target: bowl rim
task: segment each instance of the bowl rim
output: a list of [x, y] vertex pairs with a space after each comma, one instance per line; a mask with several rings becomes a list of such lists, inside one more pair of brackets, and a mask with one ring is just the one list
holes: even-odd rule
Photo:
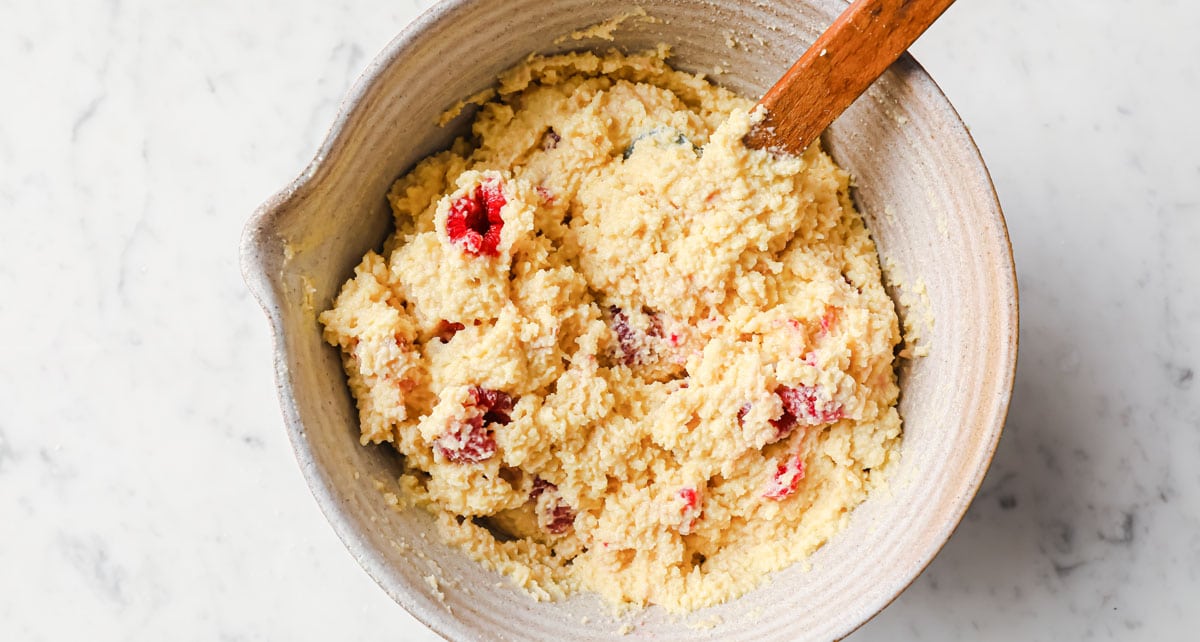
[[306, 483], [322, 514], [353, 559], [390, 598], [426, 627], [447, 640], [466, 639], [471, 635], [455, 617], [447, 617], [388, 581], [387, 562], [379, 552], [366, 544], [359, 530], [335, 496], [331, 479], [316, 463], [294, 400], [293, 382], [288, 367], [280, 300], [281, 281], [271, 275], [271, 268], [278, 259], [268, 254], [273, 241], [270, 231], [289, 203], [304, 196], [327, 171], [327, 161], [342, 143], [347, 126], [366, 108], [366, 98], [384, 71], [405, 54], [422, 32], [445, 20], [452, 20], [454, 12], [477, 0], [440, 0], [405, 25], [370, 61], [341, 100], [337, 114], [313, 158], [298, 176], [257, 207], [243, 228], [239, 251], [241, 272], [248, 288], [268, 318], [273, 356], [274, 384], [292, 450]]
[[838, 634], [836, 639], [841, 640], [857, 631], [889, 607], [920, 577], [957, 531], [967, 511], [973, 503], [991, 466], [1008, 418], [1011, 402], [1019, 353], [1019, 289], [1011, 237], [995, 185], [977, 144], [966, 123], [938, 84], [912, 54], [906, 51], [893, 65], [908, 65], [915, 73], [916, 82], [926, 84], [934, 95], [941, 98], [938, 105], [958, 126], [959, 133], [964, 137], [964, 150], [976, 162], [971, 166], [981, 184], [986, 186], [985, 196], [994, 209], [1003, 246], [1004, 281], [1011, 287], [1012, 297], [1003, 308], [1007, 313], [1000, 328], [1008, 331], [1002, 335], [1004, 354], [1008, 355], [1007, 366], [1002, 369], [998, 387], [1002, 394], [991, 422], [991, 434], [977, 468], [971, 473], [968, 490], [955, 501], [952, 513], [953, 519], [947, 521], [940, 530], [934, 544], [920, 559], [911, 577], [895, 584], [890, 596], [869, 608], [869, 614], [858, 623]]
[[[421, 33], [443, 22], [455, 20], [456, 15], [479, 0], [440, 0], [406, 24], [371, 60], [342, 99], [337, 114], [312, 160], [297, 177], [257, 207], [243, 228], [239, 251], [241, 272], [248, 288], [268, 318], [273, 358], [275, 387], [291, 446], [310, 491], [327, 521], [353, 558], [393, 601], [438, 635], [449, 640], [477, 637], [457, 619], [433, 608], [389, 582], [386, 559], [366, 542], [333, 491], [332, 480], [317, 466], [295, 404], [292, 378], [289, 371], [280, 304], [281, 281], [270, 273], [280, 257], [270, 255], [272, 225], [290, 202], [305, 195], [327, 172], [327, 161], [342, 144], [346, 128], [366, 107], [366, 98], [382, 75], [415, 44]], [[979, 490], [994, 458], [1010, 407], [1019, 350], [1019, 293], [1011, 238], [994, 183], [969, 128], [934, 79], [907, 51], [893, 66], [906, 65], [913, 83], [936, 98], [937, 110], [956, 126], [963, 152], [976, 161], [970, 166], [988, 204], [993, 208], [1004, 253], [999, 258], [1004, 273], [996, 275], [1012, 292], [1011, 300], [1001, 307], [1004, 314], [997, 335], [1007, 366], [995, 370], [999, 375], [996, 388], [1001, 394], [996, 401], [978, 466], [967, 476], [966, 491], [953, 500], [951, 519], [942, 524], [908, 577], [898, 577], [876, 602], [864, 605], [835, 636], [839, 640], [853, 633], [888, 607], [917, 580], [957, 530]], [[842, 5], [842, 0], [810, 0], [817, 3], [832, 2]]]

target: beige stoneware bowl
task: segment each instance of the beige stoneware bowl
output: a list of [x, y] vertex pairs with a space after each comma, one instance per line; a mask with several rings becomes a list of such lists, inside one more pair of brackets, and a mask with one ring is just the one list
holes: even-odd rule
[[[263, 205], [247, 226], [241, 250], [246, 280], [268, 314], [274, 338], [277, 387], [292, 443], [315, 498], [350, 552], [387, 593], [433, 630], [452, 640], [607, 640], [611, 639], [818, 640], [844, 637], [888, 604], [919, 574], [953, 532], [984, 476], [1001, 431], [1011, 392], [1016, 355], [1017, 303], [1015, 275], [1005, 224], [984, 165], [964, 125], [929, 76], [908, 56], [896, 63], [825, 135], [825, 147], [857, 180], [856, 198], [879, 248], [889, 285], [908, 324], [920, 329], [929, 356], [901, 363], [902, 457], [887, 493], [877, 493], [854, 511], [847, 528], [804, 563], [781, 571], [740, 599], [684, 617], [672, 617], [655, 607], [615, 619], [595, 595], [582, 594], [560, 603], [537, 603], [509, 582], [439, 542], [429, 516], [420, 509], [397, 513], [389, 508], [375, 482], [393, 483], [399, 465], [391, 448], [359, 446], [357, 417], [335, 349], [323, 343], [316, 315], [326, 308], [367, 249], [379, 248], [390, 228], [385, 195], [391, 182], [424, 156], [444, 148], [469, 122], [470, 112], [441, 129], [433, 122], [450, 104], [491, 84], [497, 74], [532, 51], [555, 52], [578, 48], [640, 50], [667, 42], [677, 68], [709, 74], [714, 81], [749, 97], [759, 97], [845, 5], [837, 0], [752, 1], [650, 0], [634, 3], [581, 0], [452, 0], [436, 6], [407, 27], [371, 64], [350, 95], [316, 158], [298, 179]], [[659, 21], [626, 20], [611, 42], [589, 39], [553, 44], [556, 37], [638, 7]]]

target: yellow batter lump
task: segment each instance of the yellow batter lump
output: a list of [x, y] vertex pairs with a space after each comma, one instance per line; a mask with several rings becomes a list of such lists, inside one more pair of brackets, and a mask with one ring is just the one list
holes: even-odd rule
[[443, 537], [544, 600], [587, 589], [618, 605], [656, 604], [678, 613], [729, 600], [756, 586], [770, 573], [804, 558], [844, 526], [851, 510], [882, 482], [881, 470], [896, 458], [901, 431], [892, 354], [900, 338], [894, 306], [884, 290], [875, 247], [848, 194], [849, 177], [815, 144], [798, 158], [745, 148], [741, 142], [755, 118], [752, 102], [665, 64], [666, 48], [638, 55], [575, 53], [530, 59], [501, 76], [495, 98], [480, 107], [470, 137], [418, 163], [388, 194], [397, 224], [382, 253], [368, 253], [322, 320], [328, 342], [339, 347], [360, 414], [363, 444], [389, 442], [403, 455], [406, 498], [435, 514]]

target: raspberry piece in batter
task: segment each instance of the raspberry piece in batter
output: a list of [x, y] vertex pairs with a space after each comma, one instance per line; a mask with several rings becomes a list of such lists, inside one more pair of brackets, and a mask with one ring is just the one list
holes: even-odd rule
[[539, 526], [551, 534], [563, 534], [573, 526], [576, 513], [558, 491], [557, 486], [540, 478], [535, 479], [530, 495], [535, 502], [535, 509]]
[[451, 462], [462, 464], [473, 464], [485, 461], [496, 453], [497, 446], [491, 425], [506, 425], [511, 421], [510, 414], [513, 404], [511, 396], [503, 392], [475, 386], [469, 390], [471, 402], [468, 408], [471, 412], [467, 419], [453, 423], [446, 433], [436, 439], [434, 443], [434, 450]]
[[781, 386], [774, 391], [783, 404], [783, 414], [770, 422], [778, 431], [775, 441], [782, 439], [792, 432], [797, 426], [816, 426], [835, 422], [843, 417], [842, 405], [836, 401], [825, 401], [821, 399], [816, 386], [801, 386], [797, 387]]
[[497, 256], [500, 236], [504, 221], [500, 213], [506, 202], [500, 182], [494, 180], [480, 184], [467, 194], [460, 197], [451, 204], [446, 223], [446, 229], [451, 241], [469, 255]]
[[687, 535], [693, 532], [696, 524], [700, 517], [702, 512], [701, 501], [700, 495], [697, 489], [688, 487], [681, 489], [678, 494], [683, 501], [683, 505], [680, 510], [681, 516], [680, 525], [678, 531], [681, 535]]
[[804, 464], [799, 454], [794, 454], [779, 466], [776, 472], [765, 488], [762, 497], [778, 501], [782, 500], [794, 493], [805, 474]]

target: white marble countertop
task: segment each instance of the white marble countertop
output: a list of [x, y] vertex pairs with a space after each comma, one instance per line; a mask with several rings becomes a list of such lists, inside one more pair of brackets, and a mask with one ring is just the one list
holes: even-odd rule
[[[240, 280], [236, 250], [242, 225], [257, 204], [293, 177], [312, 156], [346, 89], [371, 57], [429, 1], [219, 0], [205, 3], [93, 0], [75, 3], [0, 2], [0, 336], [0, 640], [432, 640], [437, 638], [390, 601], [356, 565], [321, 517], [294, 462], [274, 395], [266, 322]], [[1022, 292], [1021, 357], [1010, 420], [985, 487], [953, 539], [911, 589], [852, 638], [856, 640], [1194, 640], [1200, 625], [1200, 216], [1200, 35], [1200, 5], [1186, 1], [960, 1], [914, 48], [972, 128], [993, 175], [1010, 225]]]

